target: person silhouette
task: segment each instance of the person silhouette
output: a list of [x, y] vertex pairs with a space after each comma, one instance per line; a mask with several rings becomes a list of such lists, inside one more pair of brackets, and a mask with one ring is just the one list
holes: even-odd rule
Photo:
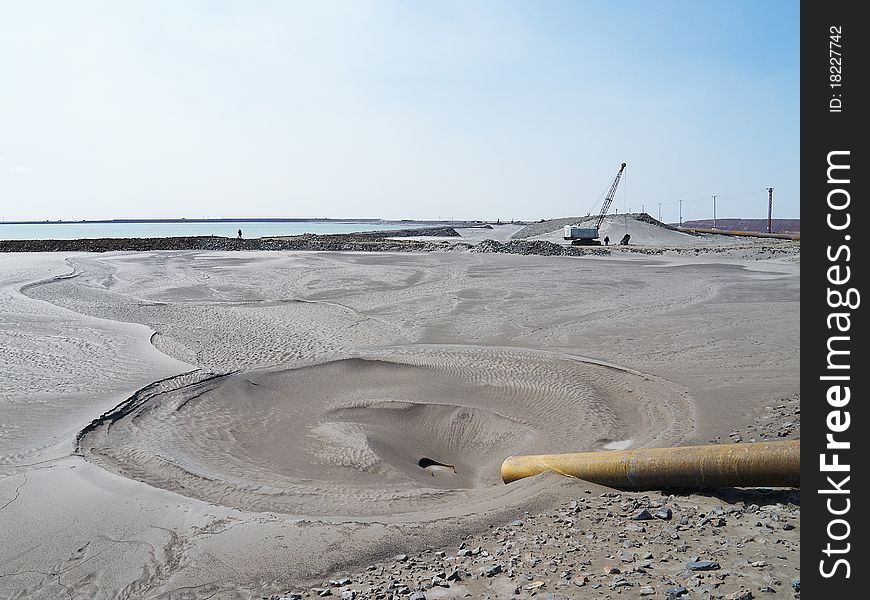
[[238, 231], [238, 239], [242, 239], [242, 231], [240, 228]]
[[609, 236], [605, 236], [603, 240], [604, 241], [604, 245], [607, 246], [609, 245]]

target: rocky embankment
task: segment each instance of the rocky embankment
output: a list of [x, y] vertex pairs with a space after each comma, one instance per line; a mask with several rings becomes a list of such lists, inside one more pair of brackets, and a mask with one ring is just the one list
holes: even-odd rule
[[0, 252], [61, 252], [78, 251], [95, 252], [118, 251], [186, 250], [207, 250], [230, 251], [253, 250], [380, 251], [430, 251], [443, 248], [443, 244], [409, 240], [396, 240], [387, 238], [419, 236], [444, 237], [460, 237], [453, 227], [432, 227], [419, 229], [406, 229], [326, 235], [307, 234], [296, 236], [268, 238], [240, 239], [215, 236], [144, 238], [114, 238], [55, 240], [0, 240]]
[[764, 407], [755, 417], [754, 421], [739, 429], [734, 429], [726, 436], [718, 436], [708, 442], [713, 443], [726, 443], [753, 442], [800, 439], [800, 395], [799, 393], [783, 399], [777, 404]]
[[582, 217], [569, 217], [545, 220], [536, 223], [532, 223], [526, 226], [512, 235], [511, 238], [515, 240], [523, 239], [540, 235], [544, 235], [561, 229], [567, 225], [575, 225], [579, 223], [594, 218], [589, 215]]
[[409, 237], [461, 237], [453, 227], [432, 227], [420, 229], [407, 229], [327, 235], [307, 234], [296, 236], [244, 239], [213, 236], [146, 238], [113, 238], [58, 240], [0, 240], [0, 252], [68, 252], [75, 251], [96, 252], [119, 251], [193, 250], [230, 251], [257, 250], [405, 252], [427, 252], [443, 250], [530, 255], [559, 256], [608, 255], [609, 251], [600, 247], [568, 247], [545, 241], [521, 241], [515, 240], [505, 243], [487, 239], [475, 245], [466, 243], [449, 243], [445, 241], [424, 241], [417, 239], [402, 240], [394, 238]]
[[546, 241], [533, 241], [515, 240], [505, 243], [487, 239], [470, 248], [472, 252], [489, 253], [499, 253], [529, 255], [562, 256], [609, 255], [610, 251], [600, 246], [566, 246]]
[[271, 599], [296, 600], [333, 596], [348, 600], [432, 600], [440, 598], [640, 598], [749, 600], [753, 598], [799, 598], [800, 583], [799, 564], [799, 492], [790, 490], [725, 490], [707, 494], [681, 495], [615, 491], [593, 492], [578, 482], [577, 496], [554, 511], [539, 514], [519, 513], [514, 521], [467, 538], [452, 547], [434, 548], [411, 555], [401, 554], [354, 572], [340, 573], [322, 581], [306, 582]]

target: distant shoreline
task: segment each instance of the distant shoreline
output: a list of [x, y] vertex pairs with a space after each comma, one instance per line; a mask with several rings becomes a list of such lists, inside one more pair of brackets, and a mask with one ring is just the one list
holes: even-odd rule
[[303, 223], [317, 222], [328, 223], [356, 223], [379, 224], [402, 223], [443, 224], [454, 223], [458, 224], [471, 223], [483, 223], [487, 221], [473, 220], [461, 220], [457, 221], [445, 220], [387, 219], [374, 218], [370, 219], [360, 218], [349, 218], [345, 219], [331, 218], [279, 218], [250, 217], [246, 218], [180, 218], [130, 219], [72, 220], [38, 220], [16, 221], [0, 221], [0, 225], [33, 225], [50, 224], [54, 225], [61, 224], [118, 224], [141, 223], [236, 223], [296, 222]]

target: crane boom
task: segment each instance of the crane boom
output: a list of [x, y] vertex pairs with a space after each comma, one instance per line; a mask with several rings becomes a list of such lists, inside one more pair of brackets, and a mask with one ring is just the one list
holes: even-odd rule
[[[618, 172], [611, 185], [596, 221], [594, 227], [585, 226], [585, 221], [576, 225], [565, 225], [563, 228], [563, 240], [570, 240], [572, 245], [599, 245], [598, 237], [599, 233], [599, 229], [613, 201], [620, 180], [627, 163], [622, 163]], [[628, 234], [621, 243], [627, 243]], [[605, 236], [605, 245], [608, 241]]]
[[626, 166], [626, 163], [622, 163], [620, 168], [613, 181], [602, 207], [595, 225], [596, 230], [600, 227], [610, 207], [613, 200], [620, 180], [623, 172]]

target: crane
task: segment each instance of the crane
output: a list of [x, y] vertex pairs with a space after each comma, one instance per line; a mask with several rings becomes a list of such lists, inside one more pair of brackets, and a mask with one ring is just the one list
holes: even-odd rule
[[624, 170], [627, 163], [622, 163], [612, 183], [604, 201], [600, 212], [593, 227], [564, 226], [563, 240], [571, 240], [572, 245], [599, 245], [598, 236], [598, 231], [606, 216], [611, 205]]

